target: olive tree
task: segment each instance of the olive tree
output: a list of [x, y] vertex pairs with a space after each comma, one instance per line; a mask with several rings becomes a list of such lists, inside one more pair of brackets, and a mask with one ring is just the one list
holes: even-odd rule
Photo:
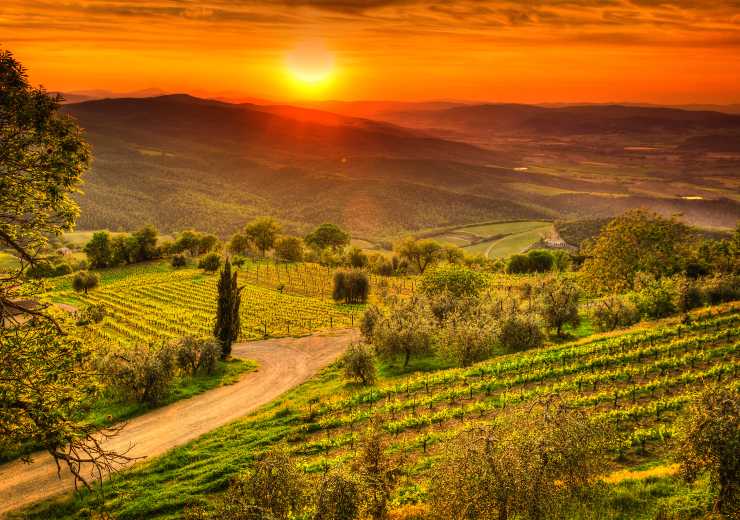
[[262, 217], [254, 220], [245, 226], [244, 233], [249, 239], [260, 251], [264, 258], [267, 250], [272, 249], [281, 230], [280, 224], [273, 219], [268, 217]]
[[495, 323], [490, 317], [479, 312], [470, 313], [454, 312], [448, 315], [441, 330], [437, 348], [442, 356], [452, 360], [460, 366], [467, 366], [487, 358], [491, 353], [497, 338]]
[[85, 271], [80, 271], [74, 275], [72, 282], [72, 286], [75, 291], [80, 292], [84, 292], [84, 294], [87, 294], [89, 290], [96, 288], [99, 284], [99, 279], [96, 274]]
[[350, 380], [356, 380], [360, 382], [364, 385], [370, 385], [374, 384], [377, 376], [374, 357], [374, 353], [371, 346], [363, 343], [357, 343], [349, 346], [341, 359], [341, 364], [346, 378]]
[[434, 336], [433, 316], [428, 303], [423, 297], [413, 296], [409, 299], [397, 302], [391, 309], [389, 315], [382, 317], [373, 330], [373, 343], [379, 356], [390, 360], [403, 356], [403, 368], [407, 367], [412, 355], [426, 354], [432, 351]]
[[557, 336], [561, 336], [563, 326], [567, 324], [577, 327], [580, 323], [579, 306], [581, 290], [573, 280], [561, 276], [546, 279], [539, 289], [539, 309], [548, 326], [556, 329]]
[[737, 477], [740, 473], [740, 393], [736, 386], [710, 386], [694, 401], [680, 429], [677, 457], [681, 464], [681, 472], [688, 481], [692, 481], [703, 471], [709, 472], [713, 486], [718, 490], [715, 505], [716, 512], [731, 515], [740, 511], [740, 482]]
[[602, 471], [613, 437], [609, 428], [585, 415], [551, 403], [542, 403], [530, 410], [513, 414], [504, 421], [495, 421], [491, 425], [466, 431], [448, 445], [445, 458], [436, 468], [431, 490], [431, 515], [433, 519], [458, 520], [487, 520], [564, 518], [568, 507], [580, 500], [592, 486], [595, 477]]

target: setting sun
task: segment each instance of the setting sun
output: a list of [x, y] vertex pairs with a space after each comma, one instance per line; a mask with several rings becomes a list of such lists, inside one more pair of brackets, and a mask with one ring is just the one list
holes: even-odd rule
[[335, 58], [333, 53], [320, 41], [308, 41], [300, 44], [287, 53], [285, 60], [285, 66], [291, 78], [297, 83], [304, 87], [308, 87], [312, 88], [324, 84], [330, 80], [335, 70]]

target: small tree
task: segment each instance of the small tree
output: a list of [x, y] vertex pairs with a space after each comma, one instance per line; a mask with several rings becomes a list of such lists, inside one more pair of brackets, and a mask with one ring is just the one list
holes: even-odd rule
[[305, 475], [290, 457], [286, 449], [281, 446], [270, 450], [253, 463], [246, 475], [233, 480], [222, 499], [217, 505], [214, 518], [225, 519], [256, 520], [287, 520], [298, 517], [304, 507], [306, 492]]
[[89, 290], [96, 288], [99, 284], [99, 279], [96, 274], [85, 271], [80, 271], [73, 276], [72, 285], [74, 290], [78, 292], [84, 292], [84, 294], [87, 294]]
[[449, 244], [443, 246], [440, 252], [440, 256], [446, 261], [451, 264], [456, 264], [463, 263], [465, 256], [463, 249], [455, 245]]
[[266, 251], [273, 248], [276, 239], [281, 230], [281, 226], [273, 219], [268, 217], [262, 217], [254, 220], [245, 227], [245, 234], [250, 240], [260, 251], [263, 257], [266, 255]]
[[591, 318], [594, 325], [599, 331], [610, 331], [622, 327], [626, 327], [638, 322], [640, 319], [640, 313], [636, 306], [629, 299], [622, 296], [613, 295], [602, 298], [593, 302], [593, 308], [591, 312]]
[[443, 356], [454, 361], [460, 366], [467, 366], [487, 358], [491, 353], [496, 340], [496, 332], [494, 324], [488, 317], [481, 314], [467, 315], [457, 312], [453, 312], [447, 316], [440, 335], [438, 349]]
[[187, 261], [184, 255], [180, 254], [174, 254], [171, 260], [171, 263], [172, 267], [177, 268], [185, 267], [187, 265]]
[[356, 247], [351, 247], [347, 254], [347, 263], [353, 268], [363, 268], [367, 266], [369, 261], [368, 257], [360, 248]]
[[693, 481], [702, 471], [708, 471], [711, 477], [711, 482], [718, 490], [715, 506], [716, 511], [731, 517], [740, 510], [740, 447], [740, 394], [737, 387], [727, 386], [713, 386], [706, 389], [692, 405], [680, 431], [677, 455], [681, 465], [682, 474], [689, 481]]
[[434, 336], [433, 316], [426, 300], [417, 296], [413, 296], [409, 299], [398, 303], [391, 309], [389, 317], [382, 319], [375, 327], [373, 333], [373, 343], [379, 356], [388, 359], [394, 359], [399, 356], [403, 357], [403, 368], [407, 367], [412, 355], [426, 354], [432, 351]]
[[209, 253], [201, 258], [198, 264], [198, 267], [208, 272], [214, 272], [218, 270], [221, 264], [221, 256], [217, 253]]
[[175, 374], [175, 362], [173, 349], [167, 343], [160, 346], [148, 345], [140, 345], [115, 351], [108, 355], [102, 363], [102, 370], [107, 376], [110, 385], [118, 390], [121, 397], [140, 403], [155, 405], [161, 402], [168, 393]]
[[541, 347], [545, 338], [542, 330], [541, 319], [534, 314], [511, 311], [503, 315], [498, 323], [498, 340], [508, 351], [521, 351]]
[[303, 260], [304, 250], [302, 240], [296, 237], [284, 236], [277, 239], [275, 243], [275, 259], [285, 262], [299, 262]]
[[374, 331], [378, 324], [384, 317], [379, 308], [375, 305], [371, 305], [366, 310], [360, 320], [360, 332], [367, 343], [372, 343]]
[[330, 472], [322, 478], [318, 488], [316, 500], [316, 510], [313, 520], [354, 520], [358, 518], [362, 501], [362, 488], [355, 475], [335, 470]]
[[527, 255], [529, 262], [530, 271], [542, 273], [548, 272], [552, 270], [554, 263], [554, 257], [549, 251], [543, 250], [531, 250]]
[[420, 287], [422, 292], [430, 297], [438, 296], [444, 293], [449, 293], [453, 298], [476, 297], [486, 285], [486, 280], [484, 276], [478, 272], [461, 265], [453, 264], [442, 264], [426, 271], [421, 278]]
[[231, 273], [231, 265], [228, 259], [227, 259], [222, 270], [218, 284], [218, 292], [216, 322], [214, 328], [214, 336], [219, 340], [222, 350], [221, 358], [226, 358], [231, 352], [231, 346], [233, 342], [237, 340], [240, 332], [240, 318], [239, 314], [241, 294], [242, 288], [238, 288], [237, 272]]
[[244, 255], [249, 253], [251, 249], [251, 244], [250, 239], [247, 235], [239, 233], [235, 233], [231, 238], [228, 244], [228, 251], [234, 254]]
[[400, 469], [396, 461], [390, 458], [385, 452], [386, 446], [383, 433], [374, 423], [366, 431], [361, 440], [359, 452], [353, 463], [354, 470], [360, 481], [363, 492], [363, 499], [362, 510], [364, 515], [374, 520], [386, 520], [389, 505], [395, 485], [400, 475]]
[[330, 247], [335, 253], [350, 243], [350, 235], [334, 224], [328, 223], [323, 223], [315, 230], [305, 237], [305, 243], [311, 247], [319, 251]]
[[334, 286], [332, 296], [335, 301], [344, 301], [349, 304], [354, 303], [365, 303], [369, 295], [370, 284], [368, 276], [363, 271], [339, 271], [335, 273], [334, 280]]
[[177, 365], [183, 372], [194, 375], [201, 371], [207, 374], [212, 374], [216, 368], [218, 359], [221, 353], [221, 348], [217, 341], [212, 338], [199, 338], [191, 336], [186, 336], [175, 342], [172, 346]]
[[375, 383], [376, 377], [376, 370], [374, 358], [374, 353], [371, 346], [363, 343], [357, 343], [349, 346], [342, 358], [341, 363], [343, 367], [345, 378], [358, 381], [365, 385], [371, 385]]
[[562, 329], [564, 325], [569, 324], [575, 327], [580, 324], [579, 306], [580, 296], [580, 290], [576, 284], [569, 279], [562, 277], [556, 277], [545, 280], [540, 288], [539, 301], [540, 311], [549, 327], [556, 329], [557, 336], [562, 336]]
[[634, 295], [635, 302], [641, 314], [650, 318], [656, 319], [668, 316], [676, 312], [676, 291], [674, 279], [666, 278], [662, 278], [656, 279], [653, 275], [646, 273], [638, 273], [635, 277], [634, 285], [637, 292]]
[[415, 240], [411, 238], [407, 238], [398, 245], [397, 250], [401, 258], [406, 260], [415, 266], [420, 274], [424, 274], [426, 268], [436, 262], [439, 258], [442, 247], [439, 243], [429, 239], [419, 240]]
[[91, 240], [85, 245], [84, 250], [90, 263], [92, 268], [101, 268], [111, 266], [112, 256], [110, 233], [104, 231], [93, 233]]

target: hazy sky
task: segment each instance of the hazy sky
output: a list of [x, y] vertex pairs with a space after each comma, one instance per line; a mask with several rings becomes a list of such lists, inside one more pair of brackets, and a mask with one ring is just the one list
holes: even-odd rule
[[642, 101], [664, 103], [740, 103], [740, 1], [580, 0], [528, 1], [516, 2], [477, 0], [426, 2], [411, 0], [275, 0], [270, 1], [202, 0], [0, 0], [0, 47], [9, 48], [28, 67], [32, 81], [53, 90], [105, 89], [119, 91], [156, 87], [171, 91], [288, 99], [310, 97], [341, 99], [460, 99], [524, 102], [559, 101]]

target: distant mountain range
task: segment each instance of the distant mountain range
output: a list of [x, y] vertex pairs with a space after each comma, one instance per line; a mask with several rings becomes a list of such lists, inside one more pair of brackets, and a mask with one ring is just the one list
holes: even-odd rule
[[[309, 107], [245, 103], [235, 104], [178, 94], [153, 97], [105, 99], [66, 104], [64, 110], [82, 123], [96, 157], [81, 197], [81, 228], [130, 229], [151, 221], [166, 232], [192, 227], [228, 234], [256, 215], [271, 214], [287, 222], [288, 229], [298, 233], [324, 221], [338, 222], [364, 238], [393, 238], [410, 231], [480, 221], [507, 219], [594, 217], [613, 214], [629, 207], [648, 206], [667, 213], [682, 212], [691, 222], [715, 226], [731, 226], [740, 215], [740, 202], [732, 194], [732, 182], [737, 181], [736, 164], [706, 162], [701, 136], [713, 135], [730, 136], [740, 127], [740, 117], [716, 113], [638, 107], [602, 106], [550, 108], [522, 105], [479, 105], [384, 103], [367, 104], [317, 103]], [[633, 153], [634, 136], [646, 134], [677, 138], [686, 148], [671, 145], [672, 162], [659, 154]], [[581, 131], [610, 145], [594, 147], [572, 137]], [[491, 137], [519, 136], [494, 147], [485, 140]], [[690, 174], [691, 162], [702, 161], [702, 177]], [[375, 118], [350, 116], [345, 113], [376, 114]], [[600, 157], [608, 151], [612, 165]], [[546, 146], [537, 139], [548, 138]]]

